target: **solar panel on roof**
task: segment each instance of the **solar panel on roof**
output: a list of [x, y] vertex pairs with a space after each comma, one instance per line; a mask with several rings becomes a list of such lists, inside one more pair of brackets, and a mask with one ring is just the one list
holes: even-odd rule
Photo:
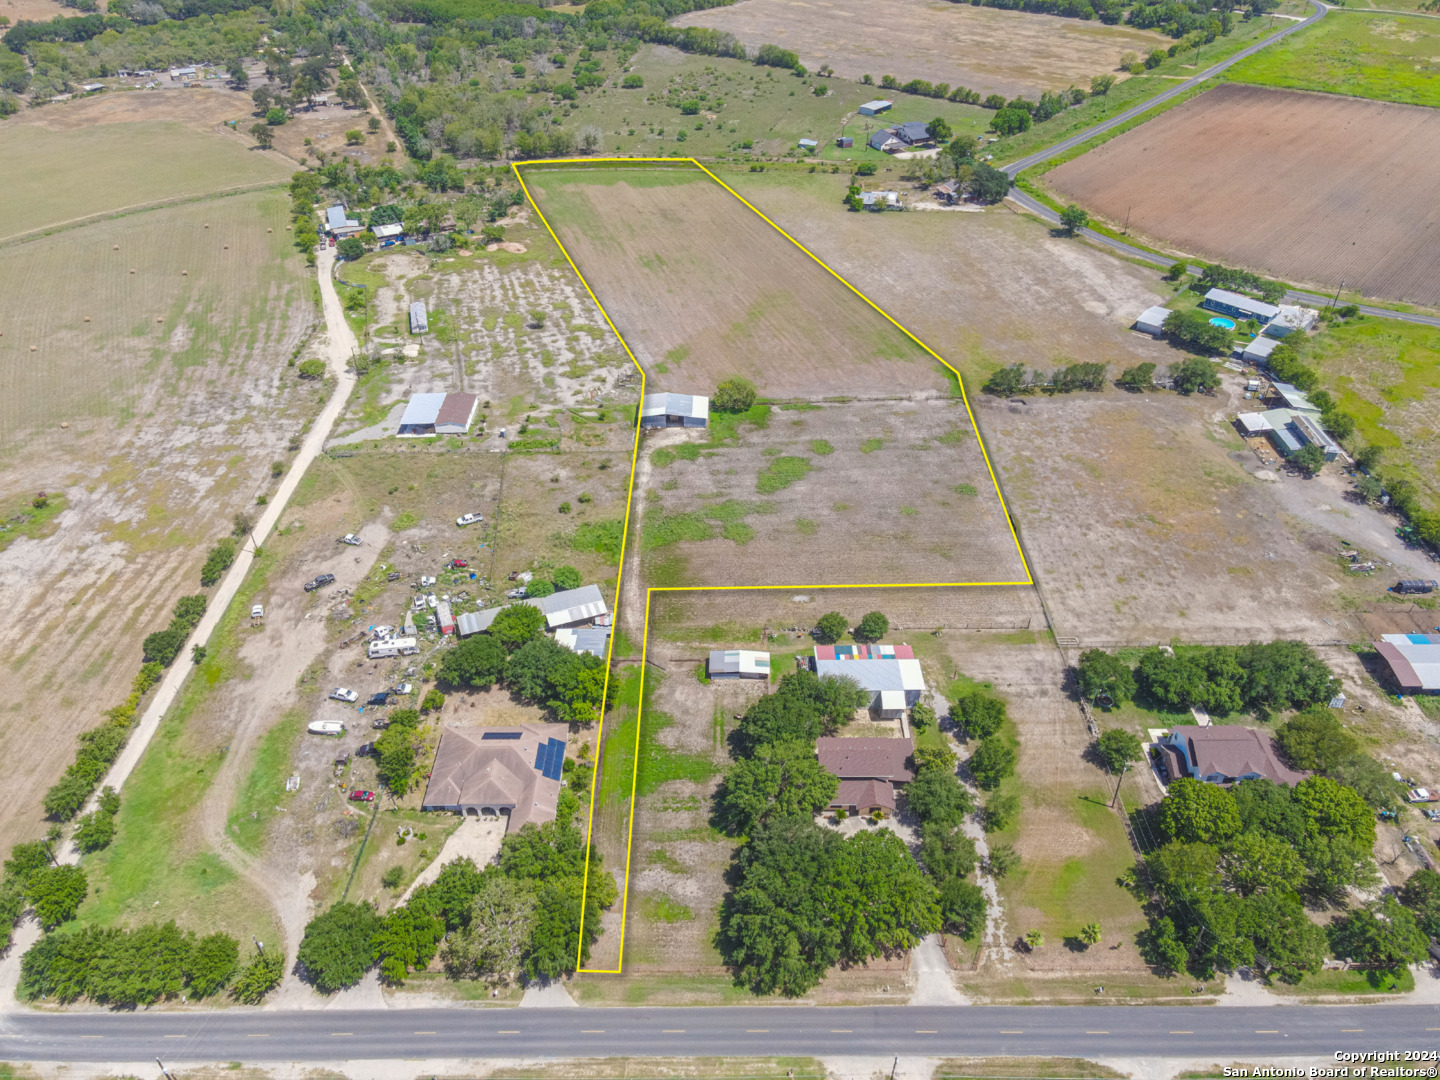
[[543, 772], [545, 766], [548, 762], [549, 752], [549, 743], [541, 743], [537, 748], [537, 754], [534, 766], [535, 770]]
[[518, 732], [486, 732], [481, 735], [482, 740], [518, 740], [522, 738], [522, 734]]
[[547, 745], [550, 752], [547, 764], [541, 773], [547, 778], [553, 780], [559, 780], [562, 773], [566, 746], [565, 741], [551, 738]]

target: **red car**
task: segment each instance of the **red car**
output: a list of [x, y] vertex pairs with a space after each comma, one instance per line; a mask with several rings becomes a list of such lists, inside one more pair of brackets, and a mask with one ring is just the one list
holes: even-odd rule
[[356, 790], [350, 793], [349, 797], [350, 801], [369, 802], [374, 801], [375, 795], [374, 791]]
[[450, 567], [454, 569], [461, 569], [468, 568], [468, 562], [465, 560], [456, 558], [450, 563]]

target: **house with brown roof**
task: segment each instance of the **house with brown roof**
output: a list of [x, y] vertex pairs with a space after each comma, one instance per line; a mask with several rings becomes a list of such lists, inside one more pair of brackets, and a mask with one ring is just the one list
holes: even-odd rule
[[508, 827], [518, 828], [529, 822], [540, 824], [555, 820], [568, 732], [563, 724], [529, 724], [511, 728], [445, 727], [421, 806], [423, 811], [451, 811], [465, 816], [508, 817]]
[[829, 809], [844, 809], [848, 814], [868, 815], [878, 811], [886, 817], [896, 813], [896, 785], [906, 783], [914, 778], [913, 755], [914, 744], [911, 738], [861, 737], [852, 738], [823, 737], [817, 740], [817, 752], [820, 766], [840, 780], [837, 792], [830, 804]]
[[1220, 726], [1176, 726], [1158, 743], [1169, 779], [1188, 777], [1208, 783], [1227, 785], [1250, 779], [1268, 779], [1280, 784], [1293, 785], [1307, 776], [1284, 764], [1278, 756], [1271, 736], [1267, 733], [1244, 727], [1224, 725]]

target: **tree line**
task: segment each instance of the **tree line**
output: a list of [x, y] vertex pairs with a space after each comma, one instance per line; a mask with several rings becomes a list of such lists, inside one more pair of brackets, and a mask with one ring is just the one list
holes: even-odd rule
[[[377, 964], [386, 984], [401, 985], [412, 972], [426, 969], [438, 955], [448, 976], [455, 979], [478, 979], [499, 986], [516, 980], [557, 979], [575, 970], [577, 954], [583, 963], [600, 932], [601, 912], [615, 902], [618, 892], [612, 875], [604, 871], [599, 850], [590, 849], [588, 883], [585, 887], [586, 842], [575, 820], [581, 805], [572, 790], [561, 789], [555, 820], [541, 825], [529, 823], [505, 836], [497, 861], [481, 870], [467, 857], [446, 864], [434, 882], [417, 888], [407, 902], [382, 915], [370, 904], [340, 902], [309, 922], [297, 954], [297, 967], [303, 977], [324, 994], [352, 986]], [[584, 910], [584, 943], [580, 938], [582, 905]]]

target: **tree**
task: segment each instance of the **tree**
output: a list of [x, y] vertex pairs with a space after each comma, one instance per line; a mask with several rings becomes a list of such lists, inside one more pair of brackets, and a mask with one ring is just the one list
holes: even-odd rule
[[[1221, 381], [1211, 362], [1203, 358], [1195, 357], [1169, 367], [1172, 386], [1183, 395], [1199, 392], [1210, 393], [1219, 387]], [[1223, 351], [1228, 351], [1228, 344]]]
[[272, 127], [283, 125], [288, 120], [288, 115], [285, 109], [279, 106], [273, 106], [268, 108], [265, 114], [265, 123]]
[[1283, 838], [1247, 831], [1235, 837], [1224, 846], [1221, 862], [1221, 870], [1229, 886], [1244, 896], [1276, 890], [1293, 891], [1305, 874], [1304, 864], [1292, 844]]
[[1078, 939], [1088, 947], [1098, 944], [1102, 938], [1102, 931], [1099, 923], [1091, 922], [1082, 926], [1077, 935]]
[[148, 634], [142, 642], [142, 652], [145, 660], [158, 662], [167, 666], [174, 660], [188, 635], [188, 631], [168, 628]]
[[1195, 351], [1215, 355], [1228, 355], [1233, 345], [1233, 331], [1225, 327], [1211, 324], [1205, 313], [1197, 310], [1178, 310], [1170, 312], [1162, 325], [1167, 336], [1177, 343]]
[[820, 617], [815, 626], [814, 639], [821, 644], [833, 644], [846, 634], [849, 629], [848, 620], [838, 612], [830, 612]]
[[1139, 738], [1129, 731], [1117, 727], [1103, 731], [1096, 743], [1096, 752], [1107, 772], [1118, 774], [1124, 771], [1127, 765], [1144, 759], [1144, 751]]
[[1067, 234], [1072, 236], [1089, 224], [1089, 215], [1085, 210], [1073, 204], [1069, 204], [1061, 210], [1059, 216], [1061, 224]]
[[940, 143], [945, 143], [952, 139], [953, 132], [949, 124], [942, 118], [938, 117], [929, 122], [926, 129], [928, 137]]
[[72, 838], [74, 843], [82, 853], [89, 854], [107, 847], [112, 840], [115, 832], [114, 814], [94, 812], [83, 816], [78, 823]]
[[489, 634], [500, 641], [507, 650], [513, 651], [538, 636], [545, 626], [545, 616], [535, 605], [520, 603], [510, 605], [497, 614], [490, 628]]
[[1307, 443], [1290, 455], [1289, 461], [1308, 476], [1313, 477], [1321, 471], [1326, 462], [1326, 458], [1323, 448], [1312, 443]]
[[1156, 367], [1155, 363], [1146, 362], [1125, 369], [1116, 381], [1117, 386], [1130, 392], [1143, 392], [1154, 388], [1154, 374]]
[[26, 887], [26, 894], [38, 921], [47, 931], [73, 918], [88, 892], [88, 879], [83, 869], [76, 866], [61, 865], [43, 868], [30, 875]]
[[444, 923], [414, 904], [396, 908], [381, 919], [371, 939], [372, 959], [380, 965], [381, 978], [390, 985], [401, 985], [410, 971], [426, 968], [434, 956], [444, 932]]
[[1347, 889], [1353, 887], [1363, 890], [1375, 887], [1381, 880], [1375, 868], [1371, 845], [1363, 844], [1345, 835], [1329, 836], [1314, 834], [1303, 838], [1298, 849], [1306, 871], [1304, 890], [1315, 896], [1330, 899], [1342, 897]]
[[729, 413], [745, 413], [755, 404], [757, 398], [756, 389], [752, 383], [740, 376], [732, 376], [719, 384], [711, 404], [717, 411]]
[[1344, 729], [1332, 710], [1324, 706], [1316, 706], [1299, 713], [1277, 729], [1276, 742], [1291, 764], [1299, 769], [1326, 772], [1357, 753], [1359, 749], [1358, 741]]
[[953, 828], [959, 825], [974, 808], [974, 800], [953, 774], [947, 771], [932, 768], [920, 772], [905, 788], [906, 806], [923, 824]]
[[1045, 940], [1043, 932], [1036, 930], [1031, 930], [1026, 933], [1023, 939], [1026, 945], [1027, 950], [1031, 951], [1043, 946]]
[[1355, 483], [1356, 492], [1365, 503], [1373, 503], [1379, 500], [1383, 494], [1383, 486], [1379, 480], [1372, 476], [1362, 474], [1356, 478]]
[[1001, 830], [1007, 827], [1019, 813], [1020, 807], [1019, 795], [1013, 792], [993, 794], [985, 803], [982, 813], [982, 826], [987, 833]]
[[1011, 186], [1011, 178], [1004, 172], [984, 162], [976, 164], [969, 185], [969, 191], [982, 202], [989, 204], [998, 203], [1007, 196]]
[[403, 795], [408, 791], [415, 774], [417, 761], [417, 749], [415, 735], [412, 728], [395, 724], [392, 717], [392, 723], [375, 742], [374, 752], [377, 759], [377, 776], [389, 790], [398, 795]]
[[996, 878], [1003, 878], [1009, 873], [1019, 867], [1022, 859], [1012, 844], [1000, 844], [992, 847], [985, 863], [987, 871]]
[[969, 767], [977, 786], [986, 791], [993, 790], [1007, 777], [1013, 774], [1017, 758], [1016, 750], [1010, 742], [996, 735], [982, 740], [969, 761]]
[[953, 773], [958, 759], [956, 753], [947, 745], [916, 745], [912, 755], [916, 774], [933, 769]]
[[1428, 939], [1416, 924], [1413, 915], [1392, 896], [1386, 896], [1381, 900], [1333, 919], [1328, 932], [1332, 950], [1338, 958], [1362, 963], [1394, 971], [1421, 960], [1427, 955]]
[[1029, 130], [1033, 120], [1030, 113], [1022, 109], [1006, 107], [1000, 110], [993, 115], [989, 125], [989, 130], [1001, 136], [1012, 136]]
[[234, 87], [239, 90], [247, 88], [249, 84], [249, 75], [240, 60], [236, 59], [230, 63], [227, 73]]
[[[455, 687], [470, 687], [489, 689], [502, 677], [507, 657], [505, 646], [497, 637], [492, 623], [492, 633], [469, 636], [444, 655], [437, 670], [437, 678], [444, 684]], [[543, 616], [535, 608], [524, 607], [543, 620]]]
[[372, 905], [347, 902], [339, 902], [309, 922], [297, 952], [297, 959], [305, 978], [323, 993], [332, 993], [358, 983], [374, 962], [371, 942], [381, 922]]
[[1183, 776], [1173, 782], [1160, 806], [1159, 823], [1171, 840], [1212, 844], [1225, 842], [1240, 832], [1241, 824], [1235, 801], [1230, 792], [1217, 786]]
[[1327, 952], [1327, 939], [1324, 929], [1311, 922], [1298, 898], [1291, 892], [1276, 891], [1252, 897], [1242, 910], [1240, 928], [1254, 943], [1256, 958], [1266, 971], [1278, 974], [1283, 983], [1298, 983], [1305, 974], [1320, 971]]
[[1189, 959], [1189, 951], [1179, 939], [1174, 922], [1168, 917], [1162, 916], [1158, 917], [1152, 916], [1147, 929], [1137, 937], [1142, 957], [1150, 964], [1169, 974], [1177, 973], [1185, 968]]
[[934, 708], [925, 702], [917, 702], [911, 709], [911, 725], [915, 731], [920, 732], [925, 730], [936, 722], [937, 717]]
[[950, 879], [967, 877], [975, 867], [978, 857], [975, 842], [964, 834], [959, 823], [948, 824], [932, 821], [924, 824], [921, 829], [922, 841], [918, 854], [922, 864], [935, 880], [942, 884]]
[[967, 738], [986, 739], [998, 733], [1007, 717], [1004, 702], [980, 690], [975, 690], [958, 700], [952, 708], [951, 718], [962, 730]]
[[298, 374], [303, 378], [317, 378], [323, 376], [326, 370], [324, 361], [317, 358], [313, 358], [300, 362], [297, 368]]
[[1092, 77], [1090, 92], [1092, 96], [1105, 96], [1114, 87], [1116, 80], [1116, 76], [1108, 73]]
[[1433, 938], [1440, 938], [1440, 874], [1433, 870], [1421, 869], [1412, 874], [1399, 891], [1399, 898], [1404, 905], [1411, 910], [1419, 928]]
[[1100, 649], [1090, 649], [1081, 654], [1077, 666], [1077, 681], [1081, 695], [1092, 700], [1103, 694], [1108, 695], [1114, 705], [1120, 705], [1132, 699], [1136, 690], [1136, 684], [1130, 665], [1115, 655]]
[[939, 888], [939, 906], [943, 929], [947, 932], [956, 934], [966, 940], [973, 940], [984, 927], [988, 909], [988, 902], [982, 888], [960, 877], [947, 879]]
[[1367, 472], [1373, 471], [1379, 464], [1383, 456], [1384, 450], [1382, 446], [1368, 445], [1358, 449], [1354, 455], [1355, 463]]
[[512, 654], [506, 670], [506, 684], [522, 699], [542, 705], [564, 723], [590, 723], [597, 718], [604, 687], [604, 659], [588, 654], [576, 654], [548, 637], [538, 637], [529, 641]]
[[337, 243], [337, 251], [341, 258], [351, 261], [357, 260], [363, 257], [365, 253], [365, 247], [362, 241], [353, 236], [344, 238]]
[[1375, 819], [1369, 808], [1354, 790], [1326, 777], [1310, 777], [1294, 785], [1292, 799], [1309, 821], [1309, 831], [1327, 837], [1346, 836], [1368, 849], [1374, 846], [1376, 835]]
[[828, 805], [838, 789], [839, 780], [819, 764], [812, 745], [800, 742], [760, 746], [754, 755], [735, 762], [727, 772], [718, 794], [718, 816], [726, 829], [734, 835], [747, 835], [765, 821], [782, 818], [809, 817]]
[[489, 983], [503, 985], [510, 983], [519, 972], [535, 926], [538, 899], [533, 882], [512, 879], [492, 870], [481, 875], [480, 887], [473, 899], [467, 925], [449, 936], [442, 951], [442, 961], [452, 978], [482, 979]]
[[249, 133], [261, 149], [269, 149], [273, 146], [274, 138], [274, 133], [271, 127], [266, 123], [256, 123], [249, 128]]
[[188, 986], [191, 996], [198, 998], [209, 996], [222, 990], [232, 979], [238, 966], [239, 949], [238, 942], [228, 934], [217, 932], [198, 939], [191, 951], [187, 966]]
[[[526, 599], [539, 599], [553, 595], [556, 590], [555, 584], [550, 580], [542, 578], [535, 578], [526, 586]], [[568, 507], [568, 502], [564, 505]]]
[[852, 634], [857, 642], [877, 642], [889, 632], [889, 620], [882, 612], [872, 611], [863, 616]]
[[567, 591], [581, 587], [583, 580], [579, 571], [572, 566], [565, 565], [555, 569], [552, 575], [552, 579], [556, 590]]
[[258, 1005], [283, 979], [285, 958], [282, 952], [274, 951], [268, 954], [260, 952], [242, 971], [231, 991], [233, 997], [242, 1004]]
[[1007, 397], [1022, 393], [1026, 388], [1026, 367], [1018, 363], [997, 369], [982, 386], [983, 392], [1000, 397]]

